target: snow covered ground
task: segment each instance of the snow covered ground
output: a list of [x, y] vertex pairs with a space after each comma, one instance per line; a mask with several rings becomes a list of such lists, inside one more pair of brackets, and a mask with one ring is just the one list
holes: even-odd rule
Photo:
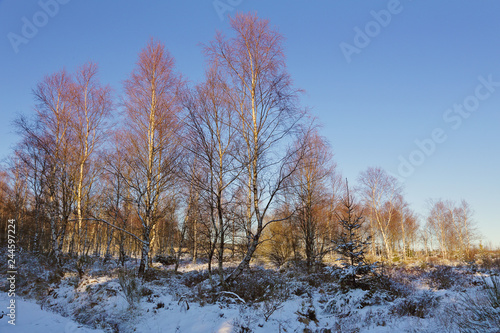
[[[303, 308], [303, 299], [297, 297], [284, 303], [282, 307], [275, 312], [267, 323], [257, 307], [235, 306], [223, 307], [219, 305], [207, 305], [189, 304], [189, 309], [168, 296], [161, 299], [168, 305], [159, 311], [151, 311], [151, 307], [144, 303], [136, 309], [131, 311], [127, 326], [122, 325], [119, 331], [140, 332], [148, 333], [153, 332], [185, 332], [200, 333], [215, 332], [219, 333], [242, 332], [242, 327], [246, 327], [253, 332], [302, 332], [309, 325], [311, 330], [323, 328], [323, 332], [328, 332], [325, 327], [330, 327], [338, 321], [332, 315], [320, 316], [316, 321], [299, 321], [297, 313]], [[50, 311], [41, 309], [40, 305], [32, 301], [17, 298], [17, 315], [15, 327], [9, 324], [6, 317], [0, 320], [0, 332], [14, 332], [31, 333], [36, 332], [69, 333], [105, 332], [102, 330], [89, 328], [77, 323], [73, 320]], [[420, 331], [433, 331], [429, 321], [412, 318], [406, 318], [402, 320], [393, 322], [388, 326], [373, 325], [362, 330], [362, 332], [411, 332], [418, 326]], [[1, 304], [8, 304], [8, 298], [3, 295], [0, 299]], [[366, 313], [359, 318], [366, 318]], [[356, 326], [354, 322], [350, 325]]]
[[[0, 332], [66, 332], [180, 332], [207, 333], [254, 332], [258, 333], [279, 332], [457, 332], [456, 316], [468, 317], [463, 313], [453, 313], [464, 309], [463, 295], [471, 295], [473, 300], [484, 293], [483, 275], [489, 275], [464, 268], [431, 267], [426, 269], [414, 268], [397, 268], [390, 271], [390, 277], [376, 291], [356, 289], [348, 291], [341, 291], [335, 281], [335, 268], [327, 268], [320, 273], [309, 275], [293, 270], [279, 272], [275, 270], [256, 267], [228, 292], [212, 287], [206, 277], [205, 265], [184, 265], [177, 275], [170, 269], [157, 264], [153, 274], [146, 282], [135, 279], [130, 275], [123, 274], [120, 282], [118, 268], [103, 267], [95, 263], [81, 279], [76, 273], [67, 272], [59, 281], [49, 284], [47, 290], [35, 296], [36, 282], [25, 285], [31, 289], [23, 294], [39, 298], [38, 302], [16, 296], [16, 326], [9, 325], [7, 316], [0, 319]], [[0, 292], [0, 306], [5, 312], [9, 301], [8, 293]], [[500, 328], [490, 327], [483, 332], [500, 332]], [[129, 293], [123, 290], [127, 286], [132, 286]]]
[[[0, 332], [25, 333], [42, 333], [46, 332], [55, 333], [78, 333], [105, 332], [89, 328], [77, 323], [68, 317], [64, 317], [59, 314], [42, 310], [39, 304], [32, 300], [26, 300], [16, 296], [16, 312], [15, 325], [9, 324], [10, 318], [5, 315], [0, 321]], [[0, 305], [1, 311], [5, 312], [10, 300], [6, 293], [0, 293]]]

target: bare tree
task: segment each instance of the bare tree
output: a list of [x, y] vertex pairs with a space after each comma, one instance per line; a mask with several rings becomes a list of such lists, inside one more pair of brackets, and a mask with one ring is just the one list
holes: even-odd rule
[[11, 204], [10, 199], [11, 194], [11, 189], [9, 185], [8, 174], [7, 172], [0, 170], [0, 244], [7, 244], [8, 223], [7, 221], [12, 218], [12, 212], [10, 208]]
[[[44, 234], [46, 218], [45, 211], [45, 199], [44, 195], [46, 187], [45, 186], [44, 178], [48, 171], [49, 162], [41, 146], [41, 142], [31, 130], [29, 126], [36, 126], [35, 124], [30, 125], [23, 119], [19, 119], [17, 125], [22, 138], [14, 150], [14, 155], [13, 160], [17, 161], [11, 166], [11, 173], [21, 172], [23, 178], [26, 180], [29, 192], [29, 202], [31, 217], [31, 227], [27, 230], [31, 237], [28, 248], [35, 253], [45, 250], [46, 246], [45, 233]], [[28, 132], [22, 129], [30, 129]]]
[[455, 222], [455, 228], [458, 232], [459, 244], [460, 244], [459, 251], [462, 257], [468, 260], [472, 259], [471, 258], [471, 251], [473, 244], [479, 237], [476, 229], [476, 225], [473, 219], [473, 211], [468, 202], [463, 199], [457, 206], [454, 210]]
[[404, 260], [409, 253], [411, 244], [415, 242], [416, 232], [418, 228], [418, 225], [416, 217], [414, 213], [410, 208], [408, 203], [404, 199], [402, 195], [396, 198], [393, 203], [385, 203], [382, 216], [389, 221], [388, 236], [391, 250], [395, 253], [398, 249]]
[[[331, 196], [329, 192], [332, 188], [330, 182], [334, 173], [335, 165], [332, 160], [333, 155], [325, 139], [319, 135], [316, 129], [304, 132], [304, 135], [296, 144], [304, 150], [303, 156], [297, 155], [296, 165], [298, 166], [296, 171], [289, 179], [288, 191], [291, 199], [295, 206], [295, 213], [292, 220], [297, 226], [300, 231], [301, 236], [304, 246], [307, 268], [309, 270], [313, 269], [313, 264], [324, 255], [326, 250], [330, 249], [330, 239], [328, 231], [328, 215]], [[291, 167], [296, 167], [294, 162]]]
[[368, 217], [370, 221], [371, 235], [373, 238], [377, 233], [380, 235], [386, 258], [391, 258], [392, 254], [391, 242], [389, 236], [390, 227], [396, 213], [396, 205], [401, 200], [402, 192], [402, 186], [395, 177], [388, 175], [382, 168], [377, 168], [369, 167], [367, 170], [361, 173], [358, 180], [360, 185], [361, 196], [368, 213]]
[[191, 172], [191, 180], [196, 189], [201, 190], [209, 209], [212, 229], [216, 238], [212, 244], [216, 248], [218, 256], [218, 266], [220, 282], [224, 284], [223, 263], [226, 237], [229, 226], [229, 217], [227, 212], [233, 193], [236, 189], [234, 185], [241, 172], [241, 164], [236, 158], [236, 152], [238, 140], [234, 116], [227, 97], [232, 93], [215, 64], [207, 72], [207, 80], [196, 88], [190, 100], [187, 104], [188, 114], [186, 125], [189, 129], [189, 149], [195, 158], [197, 166], [206, 174], [202, 177], [196, 177], [199, 173]]
[[443, 258], [447, 258], [450, 251], [451, 243], [454, 237], [452, 235], [453, 232], [452, 227], [453, 225], [450, 214], [449, 216], [451, 202], [447, 202], [440, 200], [435, 201], [431, 201], [430, 204], [431, 206], [427, 221], [432, 231], [434, 236], [438, 243], [441, 254]]
[[130, 190], [137, 214], [142, 226], [142, 231], [140, 237], [142, 245], [139, 273], [143, 274], [147, 269], [150, 249], [151, 233], [155, 225], [163, 213], [165, 197], [177, 171], [180, 155], [180, 143], [181, 137], [179, 115], [181, 111], [181, 97], [183, 84], [180, 75], [174, 71], [174, 60], [161, 43], [151, 40], [140, 54], [136, 68], [125, 82], [125, 124], [122, 130], [121, 142], [122, 154], [126, 155], [125, 160], [132, 172], [129, 177], [122, 174]]
[[109, 119], [112, 105], [111, 96], [111, 89], [107, 86], [101, 86], [98, 79], [98, 66], [94, 63], [87, 63], [77, 70], [74, 81], [71, 87], [70, 101], [73, 114], [71, 120], [72, 127], [75, 134], [75, 149], [77, 173], [75, 178], [75, 195], [76, 205], [78, 246], [84, 246], [78, 251], [85, 251], [87, 240], [86, 236], [83, 245], [80, 240], [83, 219], [85, 202], [88, 198], [97, 175], [96, 164], [93, 160], [96, 151], [102, 143], [106, 133], [106, 120]]
[[[111, 256], [111, 247], [115, 230], [120, 231], [116, 237], [118, 248], [119, 260], [123, 266], [126, 258], [125, 240], [128, 235], [119, 229], [130, 231], [130, 217], [132, 209], [131, 202], [130, 190], [126, 185], [125, 179], [129, 179], [132, 171], [125, 162], [124, 158], [121, 153], [115, 138], [115, 145], [112, 151], [108, 151], [104, 158], [104, 170], [99, 180], [103, 183], [103, 192], [100, 198], [101, 205], [104, 212], [102, 218], [108, 221], [113, 221], [107, 225], [108, 229], [108, 240], [105, 255], [105, 260]], [[134, 237], [132, 241], [137, 241]], [[120, 229], [112, 227], [116, 226]]]
[[417, 235], [419, 228], [419, 224], [418, 219], [414, 211], [409, 207], [408, 203], [403, 201], [401, 206], [399, 208], [400, 212], [400, 216], [399, 225], [401, 230], [400, 234], [401, 248], [404, 260], [408, 255], [412, 255], [414, 252]]
[[478, 238], [475, 232], [475, 226], [472, 217], [473, 213], [468, 203], [464, 199], [458, 206], [455, 202], [447, 200], [430, 200], [430, 209], [427, 220], [428, 226], [432, 231], [433, 236], [437, 240], [442, 257], [447, 258], [451, 255], [456, 255], [463, 258], [469, 258], [472, 242]]
[[[19, 118], [16, 124], [23, 138], [24, 142], [33, 144], [36, 150], [33, 154], [24, 154], [25, 161], [32, 167], [33, 186], [38, 186], [43, 198], [43, 212], [50, 224], [51, 250], [58, 264], [60, 264], [60, 256], [64, 243], [68, 224], [74, 205], [73, 187], [75, 179], [74, 167], [75, 163], [72, 153], [74, 146], [75, 137], [71, 129], [71, 112], [69, 95], [72, 82], [71, 78], [64, 70], [57, 73], [47, 76], [39, 83], [34, 91], [37, 104], [35, 121], [31, 123], [26, 118]], [[35, 160], [27, 160], [32, 157]], [[37, 168], [42, 164], [43, 168]]]
[[248, 217], [254, 217], [256, 225], [255, 230], [249, 230], [250, 243], [245, 256], [237, 268], [225, 280], [232, 280], [247, 267], [258, 244], [262, 231], [265, 226], [264, 220], [276, 196], [284, 188], [284, 180], [290, 176], [294, 169], [289, 167], [294, 153], [286, 145], [287, 140], [292, 134], [302, 114], [296, 106], [297, 90], [293, 89], [290, 77], [286, 71], [283, 49], [283, 38], [276, 29], [271, 28], [268, 21], [251, 14], [238, 14], [229, 21], [235, 37], [227, 39], [220, 32], [206, 49], [210, 61], [219, 64], [232, 89], [230, 96], [233, 110], [239, 117], [237, 128], [240, 136], [246, 143], [240, 154], [240, 162], [245, 165], [248, 176]]

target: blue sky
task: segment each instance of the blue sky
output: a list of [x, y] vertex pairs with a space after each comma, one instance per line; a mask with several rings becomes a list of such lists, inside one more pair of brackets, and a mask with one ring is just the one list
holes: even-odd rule
[[[151, 37], [160, 38], [176, 59], [177, 69], [193, 83], [202, 78], [204, 67], [200, 44], [209, 42], [217, 30], [228, 30], [228, 20], [223, 16], [239, 11], [251, 11], [271, 21], [286, 38], [287, 64], [296, 86], [306, 90], [302, 101], [322, 123], [322, 132], [330, 142], [339, 168], [353, 183], [360, 172], [371, 166], [380, 166], [404, 182], [407, 199], [424, 220], [427, 210], [426, 199], [437, 198], [468, 201], [475, 211], [475, 218], [486, 241], [500, 247], [500, 219], [497, 208], [500, 201], [500, 22], [500, 1], [317, 1], [213, 0], [201, 1], [142, 1], [52, 0], [32, 1], [2, 0], [0, 4], [0, 118], [0, 159], [4, 160], [17, 140], [12, 124], [16, 115], [33, 113], [32, 89], [43, 77], [64, 67], [70, 71], [90, 60], [99, 63], [101, 81], [112, 86], [117, 98], [121, 91], [121, 84], [133, 68], [139, 51]], [[465, 103], [469, 111], [463, 111], [467, 118], [452, 110]], [[441, 134], [433, 139], [432, 133], [436, 130]], [[226, 9], [222, 14], [214, 4]], [[31, 23], [38, 31], [28, 30]], [[402, 167], [401, 157], [407, 161]], [[424, 144], [417, 147], [416, 140]]]

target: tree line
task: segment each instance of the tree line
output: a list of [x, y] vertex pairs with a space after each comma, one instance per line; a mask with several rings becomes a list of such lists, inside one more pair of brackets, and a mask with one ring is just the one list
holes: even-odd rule
[[[346, 187], [336, 167], [330, 145], [320, 134], [315, 120], [300, 103], [301, 90], [295, 88], [286, 67], [283, 36], [267, 21], [250, 14], [239, 14], [230, 19], [231, 33], [229, 37], [220, 32], [203, 49], [207, 64], [203, 81], [193, 86], [175, 69], [174, 59], [162, 43], [152, 39], [139, 54], [135, 67], [123, 83], [123, 96], [113, 97], [112, 88], [100, 82], [97, 63], [88, 62], [71, 73], [64, 70], [45, 76], [34, 89], [35, 112], [32, 117], [19, 117], [15, 124], [21, 138], [9, 160], [9, 166], [0, 173], [0, 211], [2, 234], [5, 240], [7, 218], [17, 219], [19, 245], [31, 252], [49, 254], [59, 265], [64, 255], [96, 255], [108, 259], [116, 255], [123, 263], [129, 256], [140, 256], [139, 274], [144, 274], [150, 266], [154, 254], [169, 254], [178, 258], [187, 251], [195, 262], [200, 259], [208, 260], [210, 273], [215, 261], [220, 282], [225, 284], [240, 274], [259, 253], [280, 265], [291, 259], [304, 260], [309, 270], [332, 252], [342, 234], [340, 217], [345, 211]], [[386, 258], [415, 256], [416, 251], [438, 251], [444, 257], [468, 257], [477, 237], [469, 204], [438, 200], [433, 202], [425, 225], [420, 226], [418, 217], [405, 200], [402, 184], [382, 169], [371, 167], [360, 174], [354, 194], [358, 203], [357, 213], [365, 218], [358, 231], [370, 238], [369, 254]], [[228, 256], [239, 259], [240, 263], [231, 273], [224, 275], [223, 265]], [[354, 207], [349, 199], [349, 214]]]

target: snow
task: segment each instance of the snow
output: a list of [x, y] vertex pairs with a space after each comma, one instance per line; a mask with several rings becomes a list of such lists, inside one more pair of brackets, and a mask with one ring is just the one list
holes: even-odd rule
[[202, 307], [196, 304], [190, 304], [189, 311], [181, 307], [175, 302], [171, 300], [167, 309], [161, 309], [157, 314], [149, 313], [143, 314], [136, 324], [136, 332], [144, 333], [155, 332], [191, 332], [195, 333], [216, 332], [232, 332], [234, 318], [238, 316], [238, 310], [234, 309], [225, 309], [224, 311], [217, 306], [206, 306]]
[[[485, 287], [476, 283], [483, 281], [480, 273], [446, 271], [446, 274], [462, 274], [460, 279], [454, 279], [454, 275], [446, 276], [458, 284], [446, 289], [431, 286], [429, 279], [437, 279], [434, 271], [405, 269], [393, 271], [391, 281], [404, 281], [394, 288], [397, 297], [386, 291], [369, 291], [357, 289], [342, 292], [334, 282], [322, 282], [315, 286], [315, 277], [283, 273], [279, 275], [289, 290], [285, 298], [272, 298], [258, 302], [245, 301], [237, 292], [219, 292], [219, 297], [214, 301], [204, 301], [202, 296], [211, 285], [205, 281], [188, 288], [183, 279], [188, 278], [199, 279], [196, 270], [206, 270], [205, 264], [189, 265], [181, 265], [182, 274], [175, 274], [161, 266], [154, 267], [169, 274], [149, 282], [141, 282], [140, 286], [148, 289], [147, 295], [143, 295], [138, 303], [131, 306], [127, 301], [116, 274], [100, 275], [91, 273], [77, 281], [75, 276], [67, 275], [57, 285], [52, 285], [49, 293], [41, 302], [43, 309], [34, 301], [16, 297], [16, 326], [8, 325], [8, 317], [0, 318], [0, 332], [48, 332], [52, 333], [95, 332], [150, 332], [211, 333], [250, 332], [260, 333], [275, 332], [303, 332], [307, 329], [311, 332], [345, 332], [439, 332], [454, 331], [449, 311], [457, 305], [464, 291], [474, 296], [479, 295]], [[0, 304], [4, 310], [10, 299], [3, 291], [0, 295]], [[264, 283], [271, 279], [258, 276], [251, 282]], [[332, 275], [336, 269], [331, 267], [324, 271]], [[269, 272], [260, 267], [257, 274]], [[96, 330], [77, 322], [101, 328]]]
[[[101, 330], [97, 330], [85, 327], [68, 318], [55, 313], [44, 310], [37, 304], [33, 301], [29, 300], [25, 300], [16, 296], [16, 312], [15, 325], [9, 324], [10, 317], [3, 317], [0, 321], [0, 332], [25, 333], [43, 333], [47, 332], [54, 333], [78, 333], [105, 332]], [[10, 298], [4, 293], [0, 293], [0, 305], [1, 309], [5, 309], [9, 303]]]

